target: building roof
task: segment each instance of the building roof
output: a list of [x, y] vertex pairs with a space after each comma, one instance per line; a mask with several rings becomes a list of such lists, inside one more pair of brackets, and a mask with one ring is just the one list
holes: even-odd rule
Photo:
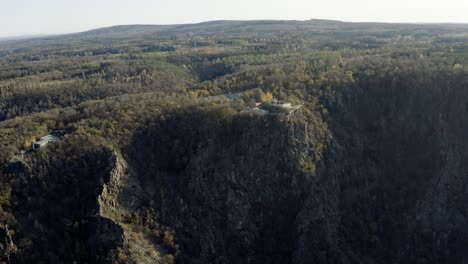
[[59, 142], [60, 140], [60, 138], [56, 136], [52, 135], [47, 135], [43, 137], [41, 137], [40, 141], [37, 142], [43, 141], [52, 142]]

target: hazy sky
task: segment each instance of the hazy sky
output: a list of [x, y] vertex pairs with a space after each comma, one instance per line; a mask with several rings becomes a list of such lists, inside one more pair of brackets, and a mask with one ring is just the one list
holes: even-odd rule
[[125, 24], [166, 24], [200, 22], [210, 20], [233, 19], [245, 20], [250, 19], [290, 19], [305, 20], [313, 18], [333, 19], [345, 21], [413, 22], [468, 22], [468, 0], [230, 0], [87, 0], [0, 0], [0, 37], [35, 34], [50, 34], [76, 32], [106, 26]]

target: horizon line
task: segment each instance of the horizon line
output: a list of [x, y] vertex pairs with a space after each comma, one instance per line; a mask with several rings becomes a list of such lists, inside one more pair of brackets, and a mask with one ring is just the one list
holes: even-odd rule
[[339, 22], [344, 23], [360, 23], [383, 24], [399, 24], [422, 25], [468, 25], [468, 21], [464, 22], [449, 22], [451, 21], [443, 22], [409, 22], [407, 21], [403, 22], [381, 21], [347, 21], [334, 19], [322, 18], [313, 18], [304, 20], [298, 19], [223, 19], [209, 20], [197, 21], [186, 23], [157, 23], [153, 24], [141, 23], [119, 24], [99, 26], [83, 30], [77, 31], [62, 32], [50, 33], [28, 33], [24, 34], [12, 35], [0, 36], [0, 41], [14, 40], [21, 39], [28, 39], [52, 36], [59, 36], [71, 34], [77, 34], [99, 29], [116, 27], [123, 26], [167, 26], [188, 25], [192, 25], [212, 22], [216, 22], [229, 21], [233, 22], [237, 21], [242, 22], [265, 21], [298, 21], [303, 22], [316, 20], [327, 21]]

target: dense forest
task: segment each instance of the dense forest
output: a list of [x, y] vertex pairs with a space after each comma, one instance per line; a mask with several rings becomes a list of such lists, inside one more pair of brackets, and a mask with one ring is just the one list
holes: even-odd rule
[[[197, 24], [160, 26], [138, 25], [119, 26], [66, 35], [0, 41], [0, 263], [365, 263], [467, 263], [468, 231], [468, 121], [468, 25], [353, 23], [323, 20], [304, 21], [215, 21]], [[61, 139], [33, 151], [31, 145], [50, 133]]]

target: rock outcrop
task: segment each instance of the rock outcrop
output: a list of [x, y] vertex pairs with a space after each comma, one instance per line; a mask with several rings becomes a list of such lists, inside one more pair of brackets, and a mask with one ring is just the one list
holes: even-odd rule
[[[10, 212], [18, 220], [7, 228], [0, 229], [0, 241], [3, 251], [2, 260], [19, 263], [47, 257], [53, 263], [72, 261], [87, 261], [95, 263], [294, 263], [466, 263], [468, 242], [467, 215], [465, 204], [468, 199], [465, 161], [468, 157], [468, 145], [462, 129], [454, 129], [455, 121], [435, 122], [438, 111], [428, 112], [429, 117], [415, 125], [407, 125], [391, 116], [376, 126], [376, 121], [386, 114], [387, 108], [377, 109], [377, 113], [368, 114], [346, 102], [327, 117], [306, 107], [289, 119], [281, 115], [258, 115], [250, 113], [234, 113], [222, 108], [184, 108], [167, 119], [156, 120], [142, 128], [123, 149], [110, 150], [103, 146], [72, 152], [71, 158], [61, 159], [64, 149], [54, 149], [33, 161], [31, 166], [23, 162], [14, 162], [5, 170], [11, 197]], [[410, 108], [400, 117], [408, 121], [415, 110]], [[361, 98], [360, 105], [373, 103]]]

